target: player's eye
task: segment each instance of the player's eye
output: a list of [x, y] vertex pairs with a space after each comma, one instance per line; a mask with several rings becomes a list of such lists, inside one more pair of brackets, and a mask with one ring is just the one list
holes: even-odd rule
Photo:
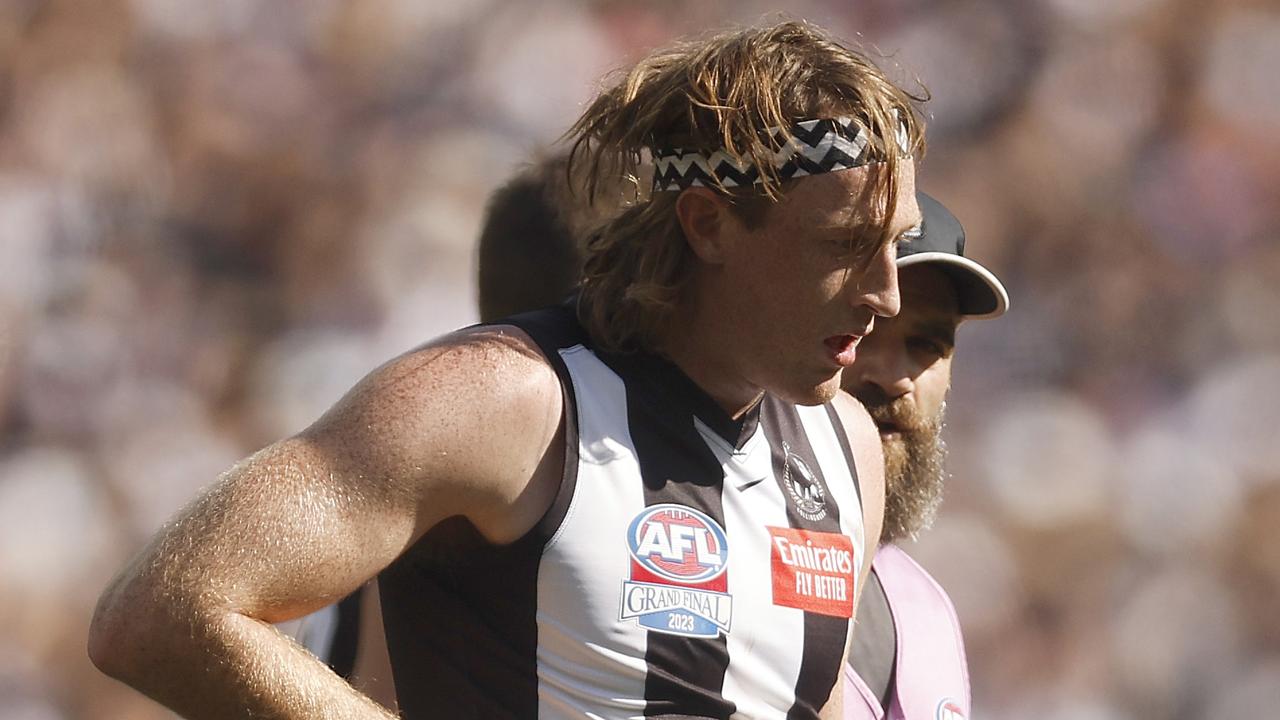
[[923, 354], [934, 357], [945, 357], [950, 351], [949, 346], [938, 340], [924, 336], [914, 336], [907, 339], [907, 348], [913, 352]]
[[857, 254], [862, 243], [856, 238], [852, 238], [846, 233], [834, 235], [827, 239], [825, 244], [832, 256], [838, 259], [846, 259]]

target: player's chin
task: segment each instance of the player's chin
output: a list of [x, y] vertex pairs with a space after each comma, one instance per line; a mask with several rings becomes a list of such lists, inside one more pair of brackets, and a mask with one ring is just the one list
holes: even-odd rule
[[811, 380], [805, 383], [797, 383], [784, 391], [776, 393], [783, 399], [793, 404], [810, 406], [824, 404], [831, 401], [840, 389], [840, 375], [838, 372], [833, 375], [815, 382]]

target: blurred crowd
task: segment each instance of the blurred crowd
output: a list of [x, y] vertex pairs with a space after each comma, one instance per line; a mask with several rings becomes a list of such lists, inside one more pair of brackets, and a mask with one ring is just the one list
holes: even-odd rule
[[[177, 509], [239, 457], [307, 424], [374, 365], [437, 334], [474, 321], [474, 246], [487, 194], [567, 127], [604, 75], [674, 36], [758, 18], [779, 8], [757, 0], [538, 0], [6, 0], [0, 4], [0, 717], [12, 720], [165, 718], [167, 713], [92, 670], [83, 647], [94, 599], [115, 570]], [[967, 225], [970, 253], [1004, 278], [1014, 301], [1007, 317], [962, 327], [947, 431], [952, 479], [939, 522], [910, 549], [951, 590], [967, 635], [976, 716], [998, 720], [1253, 719], [1280, 714], [1280, 195], [1280, 7], [1250, 0], [804, 0], [785, 7], [871, 49], [895, 78], [928, 87], [929, 146], [919, 184], [948, 204]]]

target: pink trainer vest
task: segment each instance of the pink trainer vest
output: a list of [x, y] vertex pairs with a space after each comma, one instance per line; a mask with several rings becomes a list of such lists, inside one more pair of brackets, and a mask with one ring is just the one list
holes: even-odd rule
[[882, 708], [878, 699], [849, 664], [845, 664], [844, 720], [968, 720], [970, 713], [970, 693], [967, 665], [960, 628], [952, 603], [944, 591], [926, 571], [897, 546], [881, 545], [873, 561], [873, 570], [880, 580], [895, 624], [897, 649], [893, 690], [889, 708]]

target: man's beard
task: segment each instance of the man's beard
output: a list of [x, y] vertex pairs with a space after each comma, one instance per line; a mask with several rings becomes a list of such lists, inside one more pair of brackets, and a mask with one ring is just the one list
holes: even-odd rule
[[913, 404], [900, 397], [891, 401], [876, 389], [856, 392], [877, 424], [890, 424], [899, 430], [897, 438], [881, 438], [885, 459], [885, 513], [880, 542], [887, 543], [906, 538], [915, 539], [919, 532], [931, 526], [942, 499], [946, 476], [944, 468], [946, 449], [941, 433], [944, 422], [945, 403], [934, 418], [924, 417]]

